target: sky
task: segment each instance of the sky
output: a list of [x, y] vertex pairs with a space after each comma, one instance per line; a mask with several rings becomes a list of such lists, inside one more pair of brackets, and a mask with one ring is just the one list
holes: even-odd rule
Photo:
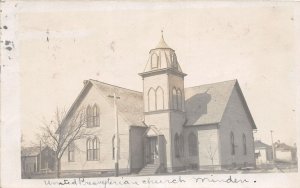
[[149, 56], [149, 50], [155, 47], [159, 41], [163, 30], [166, 43], [176, 51], [177, 57], [183, 72], [188, 74], [185, 78], [185, 86], [188, 87], [235, 79], [237, 78], [258, 129], [254, 135], [256, 139], [260, 139], [270, 145], [271, 140], [270, 130], [274, 131], [274, 139], [291, 144], [295, 143], [297, 135], [296, 120], [296, 93], [295, 28], [293, 7], [289, 6], [245, 6], [230, 6], [226, 5], [214, 6], [198, 3], [193, 6], [182, 3], [169, 4], [165, 3], [138, 3], [128, 8], [112, 3], [107, 4], [92, 2], [77, 6], [65, 3], [52, 2], [47, 4], [43, 3], [20, 3], [17, 8], [17, 40], [15, 44], [18, 51], [18, 59], [20, 74], [20, 101], [21, 127], [26, 146], [36, 141], [34, 136], [41, 124], [43, 119], [51, 120], [57, 107], [68, 109], [83, 87], [83, 80], [93, 79], [142, 92], [142, 79], [137, 74], [142, 72]]

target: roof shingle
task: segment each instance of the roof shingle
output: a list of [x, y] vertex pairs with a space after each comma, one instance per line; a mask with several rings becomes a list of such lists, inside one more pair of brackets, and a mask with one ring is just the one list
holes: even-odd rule
[[217, 83], [202, 85], [194, 87], [186, 88], [185, 91], [185, 102], [187, 122], [186, 124], [187, 126], [192, 125], [204, 125], [218, 123], [221, 121], [222, 117], [236, 81], [237, 80], [226, 81]]
[[[185, 104], [186, 116], [187, 120], [185, 125], [187, 126], [215, 124], [221, 122], [223, 114], [237, 80], [231, 80], [227, 81], [203, 85], [187, 88], [185, 88]], [[88, 81], [100, 91], [103, 96], [113, 95], [114, 91], [119, 98], [121, 99], [117, 101], [118, 110], [120, 115], [129, 125], [142, 126], [147, 126], [144, 124], [143, 93], [136, 91], [112, 85], [95, 80], [90, 80]], [[113, 98], [107, 98], [107, 101], [113, 106]], [[254, 123], [254, 128], [256, 128]], [[70, 107], [73, 108], [74, 106]]]
[[254, 144], [255, 146], [255, 148], [272, 148], [272, 146], [264, 143], [263, 142], [259, 140], [255, 140]]
[[[98, 88], [98, 90], [104, 94], [104, 96], [113, 95], [114, 91], [119, 98], [120, 96], [120, 100], [117, 100], [117, 103], [118, 111], [122, 117], [126, 120], [132, 125], [141, 126], [146, 126], [142, 123], [143, 121], [143, 96], [141, 92], [131, 90], [108, 84], [94, 80], [90, 80], [90, 82]], [[113, 105], [113, 99], [108, 97], [108, 101]]]

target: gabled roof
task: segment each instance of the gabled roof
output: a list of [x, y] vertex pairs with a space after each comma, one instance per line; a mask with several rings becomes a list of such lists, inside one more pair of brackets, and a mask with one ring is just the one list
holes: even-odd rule
[[273, 146], [264, 143], [260, 140], [255, 140], [254, 144], [255, 146], [255, 148], [270, 148]]
[[[27, 156], [26, 157], [32, 156], [36, 156], [40, 154], [40, 148], [39, 146], [34, 146], [36, 147], [28, 147], [22, 148], [21, 152], [21, 156], [23, 157]], [[42, 150], [44, 150], [46, 148], [44, 145], [41, 149]]]
[[154, 136], [163, 135], [157, 127], [153, 125], [152, 125], [148, 126], [148, 127], [144, 134], [145, 135], [149, 137]]
[[229, 100], [234, 88], [236, 87], [238, 92], [240, 93], [241, 99], [250, 120], [253, 128], [256, 129], [256, 127], [247, 105], [239, 86], [237, 80], [231, 80], [222, 82], [215, 83], [202, 85], [188, 88], [185, 89], [185, 105], [187, 121], [185, 125], [188, 126], [217, 124], [221, 122], [224, 113]]
[[116, 86], [95, 80], [90, 79], [84, 81], [84, 86], [83, 88], [70, 108], [62, 122], [61, 126], [55, 131], [58, 133], [61, 127], [65, 126], [67, 117], [71, 116], [71, 113], [78, 107], [80, 103], [87, 93], [90, 88], [94, 86], [99, 92], [99, 96], [103, 96], [113, 107], [113, 99], [107, 96], [113, 95], [115, 91], [117, 97], [120, 97], [121, 100], [117, 100], [118, 114], [126, 121], [127, 121], [129, 126], [133, 126], [132, 125], [145, 127], [146, 126], [143, 122], [144, 117], [143, 114], [144, 109], [143, 108], [143, 95], [141, 92], [135, 91], [117, 86]]
[[[243, 104], [248, 116], [250, 119], [253, 129], [257, 129], [237, 81], [238, 80], [230, 80], [216, 83], [197, 86], [188, 88], [185, 89], [185, 94], [186, 126], [192, 126], [216, 124], [220, 123], [221, 121], [227, 105], [234, 88], [236, 88], [240, 95]], [[106, 96], [111, 95], [115, 92], [120, 99], [117, 103], [119, 115], [127, 122], [130, 127], [131, 125], [144, 127], [148, 126], [143, 123], [144, 118], [143, 109], [143, 93], [105, 83], [95, 80], [85, 81], [85, 86], [75, 101], [67, 114], [68, 117], [83, 97], [82, 97], [90, 87], [95, 87], [99, 91], [99, 95], [103, 96], [113, 107], [113, 99]]]
[[106, 97], [109, 95], [113, 95], [114, 91], [115, 92], [117, 97], [121, 97], [120, 98], [117, 102], [118, 111], [120, 115], [132, 125], [141, 126], [145, 126], [145, 124], [143, 124], [143, 94], [140, 92], [127, 89], [109, 84], [94, 80], [89, 80], [98, 90], [101, 93], [105, 96], [110, 104], [113, 105], [113, 100], [114, 99]]
[[187, 121], [186, 125], [199, 125], [216, 124], [221, 122], [222, 117], [226, 107], [227, 103], [232, 92], [234, 86], [237, 80], [231, 80], [223, 82], [216, 83], [203, 85], [187, 88], [185, 90], [185, 104]]
[[278, 149], [281, 150], [293, 150], [296, 148], [291, 146], [290, 146], [284, 143], [281, 143], [278, 142], [274, 143], [275, 148], [278, 150]]
[[58, 133], [60, 128], [66, 125], [65, 121], [78, 106], [86, 94], [89, 89], [94, 86], [99, 92], [99, 96], [103, 96], [113, 107], [113, 99], [107, 96], [113, 95], [115, 91], [117, 97], [120, 97], [120, 100], [117, 100], [118, 114], [126, 121], [127, 121], [129, 126], [140, 126], [144, 127], [146, 126], [143, 122], [143, 95], [141, 92], [135, 91], [117, 86], [116, 86], [95, 80], [90, 79], [84, 81], [84, 86], [80, 93], [68, 111], [65, 117], [62, 122], [61, 126], [55, 131]]

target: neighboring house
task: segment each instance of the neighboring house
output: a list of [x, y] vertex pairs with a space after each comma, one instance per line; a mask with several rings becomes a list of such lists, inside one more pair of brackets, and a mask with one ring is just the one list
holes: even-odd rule
[[[149, 51], [149, 59], [143, 72], [139, 74], [143, 81], [143, 93], [93, 80], [84, 81], [84, 87], [66, 115], [70, 117], [82, 107], [86, 107], [87, 121], [87, 128], [93, 135], [75, 141], [61, 159], [61, 171], [94, 171], [99, 172], [114, 171], [116, 154], [120, 157], [119, 164], [120, 173], [133, 173], [148, 174], [163, 171], [173, 172], [188, 168], [206, 169], [211, 167], [218, 168], [232, 168], [242, 166], [255, 166], [253, 131], [256, 127], [237, 80], [233, 80], [187, 88], [184, 87], [184, 78], [186, 74], [182, 72], [174, 50], [167, 45], [162, 37], [157, 47]], [[120, 140], [119, 153], [116, 153], [115, 136], [115, 129], [114, 100], [107, 96], [115, 94], [119, 97], [117, 101], [119, 133]], [[67, 122], [63, 126], [69, 126]]]
[[22, 169], [21, 170], [23, 175], [41, 172], [44, 171], [53, 171], [55, 168], [55, 154], [53, 150], [47, 146], [41, 148], [37, 146], [38, 147], [28, 147], [22, 148], [21, 153], [21, 165]]
[[270, 145], [268, 145], [259, 140], [256, 140], [255, 143], [255, 148], [256, 164], [259, 165], [268, 164], [272, 162], [273, 160], [273, 155], [272, 146]]
[[275, 151], [276, 162], [297, 162], [297, 150], [296, 146], [290, 146], [284, 143], [280, 143], [280, 141], [274, 143]]

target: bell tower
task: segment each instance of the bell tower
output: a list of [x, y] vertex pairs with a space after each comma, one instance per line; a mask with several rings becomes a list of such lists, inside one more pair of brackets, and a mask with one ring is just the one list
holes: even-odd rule
[[178, 152], [175, 146], [175, 138], [182, 134], [183, 125], [185, 122], [185, 109], [184, 78], [186, 74], [182, 72], [180, 65], [179, 65], [175, 51], [167, 45], [164, 39], [163, 32], [161, 38], [156, 48], [150, 50], [147, 63], [143, 72], [139, 74], [143, 80], [143, 88], [144, 110], [145, 123], [149, 126], [154, 126], [163, 136], [166, 142], [165, 148], [165, 166], [167, 169], [172, 171], [176, 168], [182, 166], [177, 155]]
[[147, 115], [147, 113], [163, 111], [169, 110], [176, 111], [185, 111], [184, 97], [184, 78], [186, 74], [182, 72], [180, 65], [179, 65], [175, 51], [167, 45], [162, 34], [161, 39], [155, 49], [150, 49], [148, 61], [143, 72], [139, 74], [143, 79], [144, 85], [144, 111]]

